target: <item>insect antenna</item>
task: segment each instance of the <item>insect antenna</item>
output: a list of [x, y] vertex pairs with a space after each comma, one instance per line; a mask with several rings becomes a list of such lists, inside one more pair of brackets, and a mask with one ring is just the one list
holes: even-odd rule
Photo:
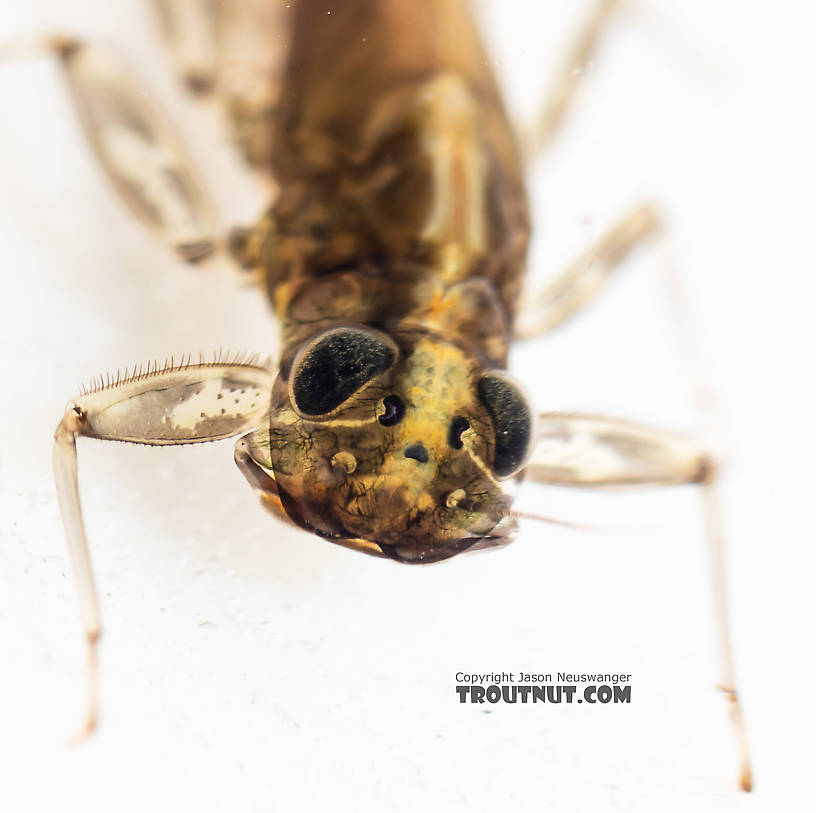
[[629, 535], [634, 533], [643, 532], [644, 528], [618, 527], [604, 526], [581, 523], [549, 517], [531, 512], [512, 510], [509, 515], [517, 519], [527, 519], [569, 529], [591, 533], [607, 535], [613, 535], [624, 534]]

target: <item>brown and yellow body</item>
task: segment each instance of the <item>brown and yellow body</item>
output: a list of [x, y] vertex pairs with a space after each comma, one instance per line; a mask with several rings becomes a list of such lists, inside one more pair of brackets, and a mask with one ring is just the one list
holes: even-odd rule
[[[282, 190], [279, 201], [257, 229], [252, 242], [287, 342], [298, 341], [320, 321], [326, 324], [367, 323], [404, 320], [458, 333], [493, 360], [502, 364], [525, 256], [528, 234], [527, 210], [517, 150], [488, 62], [465, 3], [460, 0], [357, 0], [336, 5], [328, 14], [325, 3], [296, 3], [291, 50], [273, 130], [272, 169]], [[468, 281], [470, 325], [454, 307], [451, 325], [445, 314], [459, 299], [450, 292]], [[481, 301], [481, 314], [474, 312], [474, 295]]]
[[[460, 0], [357, 0], [332, 6], [310, 1], [295, 4], [290, 54], [272, 136], [271, 167], [281, 188], [280, 198], [247, 240], [247, 261], [260, 270], [283, 330], [283, 353], [272, 400], [268, 456], [256, 448], [253, 457], [271, 473], [286, 517], [331, 538], [361, 540], [356, 546], [409, 561], [441, 559], [491, 536], [507, 534], [509, 502], [500, 479], [516, 472], [529, 444], [529, 424], [511, 452], [495, 434], [511, 417], [494, 413], [527, 404], [507, 378], [486, 373], [505, 368], [515, 304], [524, 268], [529, 228], [519, 157], [488, 62], [466, 4]], [[342, 380], [357, 382], [346, 395], [300, 409], [292, 382], [306, 368], [315, 391], [343, 387]], [[334, 368], [339, 353], [366, 365], [367, 353], [376, 357], [370, 369]], [[401, 405], [397, 423], [388, 426], [388, 398]]]
[[[79, 494], [76, 439], [83, 437], [161, 446], [202, 443], [236, 436], [235, 461], [263, 502], [278, 518], [353, 550], [406, 563], [428, 563], [512, 541], [521, 513], [512, 510], [515, 487], [523, 471], [538, 484], [579, 487], [702, 485], [715, 575], [718, 634], [723, 665], [721, 680], [740, 746], [742, 789], [751, 788], [751, 769], [729, 644], [716, 460], [694, 439], [617, 418], [557, 412], [536, 416], [522, 389], [505, 371], [511, 335], [532, 338], [563, 324], [592, 300], [621, 261], [659, 222], [653, 206], [639, 205], [515, 313], [530, 232], [518, 152], [492, 74], [464, 0], [240, 0], [211, 3], [157, 0], [188, 84], [200, 92], [211, 88], [225, 105], [237, 140], [253, 167], [274, 173], [280, 194], [254, 228], [232, 232], [232, 256], [261, 280], [282, 326], [283, 342], [278, 367], [239, 355], [149, 365], [97, 380], [69, 403], [54, 434], [54, 474], [88, 647], [89, 683], [88, 732], [96, 722], [96, 649], [101, 623]], [[218, 246], [217, 225], [174, 131], [125, 68], [94, 47], [57, 36], [42, 43], [59, 56], [90, 143], [124, 203], [162, 240], [188, 260], [201, 260]], [[535, 128], [524, 138], [528, 148], [540, 148], [552, 135], [616, 0], [596, 0]], [[274, 18], [284, 18], [287, 66], [279, 77]]]

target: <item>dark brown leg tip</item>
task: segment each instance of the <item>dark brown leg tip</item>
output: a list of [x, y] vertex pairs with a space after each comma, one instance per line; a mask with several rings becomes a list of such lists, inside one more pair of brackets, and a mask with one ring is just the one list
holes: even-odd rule
[[211, 240], [202, 240], [194, 242], [179, 244], [175, 247], [180, 258], [189, 263], [198, 263], [212, 255], [215, 250], [215, 243]]
[[210, 93], [214, 87], [214, 82], [212, 76], [201, 74], [191, 73], [184, 77], [185, 84], [189, 91], [197, 95], [204, 95]]
[[235, 227], [230, 230], [228, 236], [228, 250], [231, 256], [241, 269], [248, 270], [252, 269], [255, 265], [255, 261], [250, 250], [250, 240], [252, 236], [252, 230], [247, 228]]

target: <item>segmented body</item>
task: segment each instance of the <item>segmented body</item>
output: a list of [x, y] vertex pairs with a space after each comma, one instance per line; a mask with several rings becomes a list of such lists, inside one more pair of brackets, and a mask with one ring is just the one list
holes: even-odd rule
[[[428, 561], [439, 557], [438, 545], [456, 543], [445, 556], [475, 544], [506, 518], [510, 506], [495, 476], [503, 452], [494, 441], [497, 407], [480, 382], [485, 370], [504, 369], [529, 235], [526, 199], [518, 153], [489, 64], [466, 4], [460, 0], [362, 0], [327, 11], [324, 4], [303, 1], [296, 8], [290, 56], [271, 138], [271, 167], [281, 187], [280, 198], [247, 239], [244, 260], [260, 270], [283, 331], [283, 350], [273, 395], [268, 457], [256, 449], [255, 458], [273, 472], [286, 517], [333, 539], [363, 538], [390, 552], [407, 542], [414, 552], [394, 558]], [[400, 359], [386, 379], [336, 413], [339, 403], [303, 411], [293, 404], [291, 365], [313, 337], [342, 326], [364, 326], [387, 334], [379, 352]], [[382, 426], [365, 426], [382, 398], [395, 391], [408, 408], [400, 426], [384, 436]], [[510, 450], [501, 475], [513, 474], [529, 444], [529, 416], [525, 408], [524, 449]], [[355, 465], [340, 481], [326, 461], [350, 453]], [[451, 435], [456, 421], [472, 431], [464, 445]], [[516, 397], [498, 382], [501, 398]]]
[[[288, 346], [320, 328], [350, 322], [420, 324], [458, 335], [496, 364], [503, 365], [528, 241], [527, 205], [516, 146], [489, 64], [466, 4], [460, 0], [405, 2], [398, 0], [365, 0], [341, 5], [329, 14], [322, 2], [301, 2], [296, 8], [289, 61], [274, 125], [272, 169], [283, 190], [277, 203], [254, 233], [254, 262], [261, 267]], [[444, 296], [465, 281], [474, 309], [471, 323], [446, 324]]]
[[[693, 440], [620, 419], [570, 413], [535, 414], [521, 388], [504, 372], [530, 230], [519, 158], [488, 63], [463, 0], [347, 0], [330, 9], [311, 0], [293, 1], [288, 64], [277, 103], [272, 70], [259, 67], [248, 48], [243, 67], [261, 83], [228, 80], [221, 89], [238, 140], [251, 163], [275, 173], [282, 192], [255, 228], [237, 233], [231, 243], [235, 259], [257, 270], [283, 327], [283, 349], [277, 370], [237, 356], [151, 366], [98, 382], [69, 404], [55, 432], [54, 473], [72, 562], [76, 573], [91, 670], [87, 730], [95, 725], [95, 654], [101, 626], [79, 496], [76, 443], [79, 436], [156, 445], [199, 443], [237, 436], [235, 460], [266, 506], [282, 519], [351, 549], [408, 563], [427, 563], [513, 540], [519, 513], [512, 510], [514, 484], [525, 469], [538, 483], [570, 486], [703, 485], [719, 597], [718, 624], [725, 687], [741, 751], [741, 787], [751, 788], [750, 763], [730, 655], [714, 459]], [[57, 36], [43, 43], [60, 56], [90, 142], [123, 200], [145, 224], [186, 259], [199, 260], [216, 248], [214, 219], [171, 129], [122, 68], [93, 48]], [[588, 302], [627, 252], [658, 225], [655, 211], [647, 205], [635, 209], [537, 295], [519, 334], [533, 337], [564, 322]], [[189, 45], [177, 23], [188, 18], [211, 24], [211, 48], [181, 54], [188, 83], [200, 91], [216, 84], [215, 31], [238, 5], [167, 3], [170, 38]], [[539, 121], [537, 142], [550, 137], [615, 0], [599, 0]], [[254, 12], [282, 12], [283, 4], [253, 0]], [[249, 28], [269, 33], [250, 12]]]

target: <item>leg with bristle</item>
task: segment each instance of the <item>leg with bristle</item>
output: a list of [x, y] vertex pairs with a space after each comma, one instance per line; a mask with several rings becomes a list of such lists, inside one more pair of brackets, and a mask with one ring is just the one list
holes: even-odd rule
[[79, 496], [76, 440], [80, 436], [153, 445], [171, 445], [207, 442], [231, 437], [261, 424], [268, 407], [273, 375], [269, 367], [257, 364], [254, 357], [246, 360], [237, 355], [232, 361], [191, 364], [189, 356], [178, 365], [171, 361], [160, 370], [155, 363], [144, 371], [139, 367], [129, 376], [101, 379], [70, 403], [56, 430], [53, 457], [55, 479], [71, 564], [79, 595], [80, 612], [88, 649], [88, 703], [83, 730], [86, 734], [94, 729], [97, 719], [97, 665], [96, 648], [101, 632], [100, 613]]

